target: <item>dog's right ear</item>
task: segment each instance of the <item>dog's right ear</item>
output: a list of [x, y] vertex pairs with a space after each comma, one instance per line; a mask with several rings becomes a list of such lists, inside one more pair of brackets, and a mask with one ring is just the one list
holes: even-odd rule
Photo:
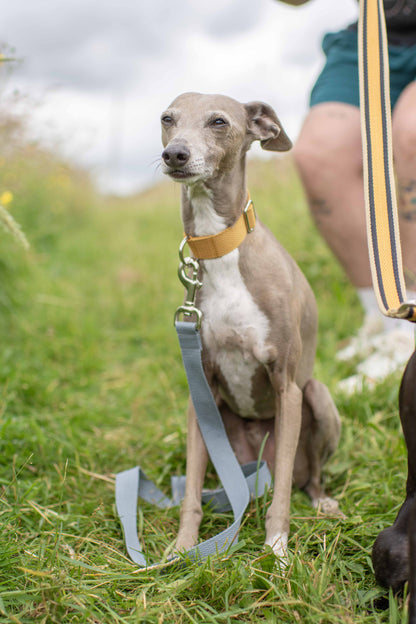
[[244, 105], [247, 113], [247, 133], [251, 141], [259, 140], [262, 148], [266, 150], [275, 151], [287, 151], [292, 148], [292, 143], [284, 131], [279, 119], [271, 106], [262, 102], [250, 102]]

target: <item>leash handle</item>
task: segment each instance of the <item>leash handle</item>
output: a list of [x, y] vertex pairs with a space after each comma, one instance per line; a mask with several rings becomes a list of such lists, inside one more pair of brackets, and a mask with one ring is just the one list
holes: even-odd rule
[[388, 50], [384, 9], [382, 0], [360, 0], [359, 27], [359, 66], [361, 123], [363, 147], [363, 162], [368, 246], [373, 285], [380, 310], [387, 316], [405, 319], [416, 322], [416, 301], [407, 301], [403, 270], [393, 163]]

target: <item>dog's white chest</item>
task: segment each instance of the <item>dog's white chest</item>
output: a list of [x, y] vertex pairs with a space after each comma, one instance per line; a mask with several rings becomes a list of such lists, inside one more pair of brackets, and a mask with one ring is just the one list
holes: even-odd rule
[[[200, 307], [203, 314], [203, 338], [204, 348], [208, 351], [210, 360], [219, 370], [226, 386], [222, 390], [231, 395], [233, 403], [241, 416], [256, 417], [252, 388], [253, 377], [264, 355], [267, 351], [266, 342], [269, 332], [269, 321], [254, 300], [243, 280], [239, 268], [239, 250], [237, 249], [221, 258], [204, 262], [203, 283], [201, 291]], [[192, 202], [195, 225], [195, 233], [200, 236], [218, 233], [226, 227], [224, 221], [213, 208], [210, 197], [193, 198]]]
[[269, 321], [253, 299], [242, 278], [238, 266], [239, 251], [235, 250], [223, 258], [207, 262], [203, 277], [203, 286], [201, 292], [201, 307], [203, 314], [203, 332], [204, 346], [208, 350], [211, 360], [219, 369], [226, 383], [227, 390], [232, 396], [233, 402], [237, 407], [241, 416], [256, 417], [252, 388], [253, 377], [260, 363], [258, 357], [264, 350], [269, 331]]

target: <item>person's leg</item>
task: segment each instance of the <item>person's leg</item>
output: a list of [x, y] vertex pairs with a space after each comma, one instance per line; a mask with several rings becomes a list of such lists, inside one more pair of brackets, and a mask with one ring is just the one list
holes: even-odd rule
[[[323, 102], [312, 107], [306, 119], [294, 149], [294, 156], [303, 184], [311, 212], [321, 234], [341, 264], [357, 293], [364, 310], [364, 323], [357, 336], [337, 354], [338, 359], [347, 360], [356, 357], [361, 358], [356, 374], [341, 382], [338, 387], [349, 393], [361, 388], [364, 380], [368, 383], [381, 379], [404, 364], [413, 350], [414, 342], [413, 328], [411, 324], [385, 317], [380, 313], [372, 284], [368, 253], [363, 183], [360, 114], [356, 106], [338, 102]], [[411, 242], [416, 240], [416, 154], [410, 154], [412, 143], [416, 146], [416, 136], [405, 131], [401, 123], [410, 123], [410, 112], [404, 104], [410, 101], [411, 95], [416, 98], [416, 90], [408, 91], [408, 97], [404, 96], [395, 113], [395, 127], [396, 152], [400, 152], [399, 160], [400, 178], [409, 188], [401, 203], [403, 221], [402, 234], [405, 265], [415, 271], [416, 265], [416, 245]], [[408, 288], [415, 288], [408, 278]], [[410, 298], [416, 294], [409, 291]]]
[[413, 82], [403, 91], [394, 109], [392, 121], [394, 161], [399, 197], [399, 222], [406, 282], [408, 289], [416, 291], [416, 82]]
[[306, 119], [294, 149], [294, 156], [305, 191], [310, 209], [319, 231], [343, 267], [352, 284], [358, 288], [371, 287], [371, 277], [367, 246], [362, 169], [362, 156], [359, 108], [339, 102], [324, 102], [312, 107]]
[[[414, 346], [414, 336], [411, 324], [385, 317], [380, 313], [372, 284], [368, 254], [362, 166], [362, 152], [358, 88], [357, 35], [346, 30], [324, 37], [323, 48], [327, 56], [327, 62], [312, 91], [311, 108], [295, 146], [294, 155], [298, 170], [304, 186], [310, 210], [323, 237], [341, 264], [357, 293], [364, 310], [364, 323], [358, 334], [347, 347], [338, 353], [338, 359], [349, 359], [356, 356], [364, 357], [373, 352], [357, 369], [358, 374], [346, 380], [345, 389], [350, 391], [360, 387], [363, 377], [372, 380], [383, 377], [406, 361]], [[408, 206], [402, 213], [402, 221], [410, 221], [416, 231], [416, 176], [409, 175], [416, 165], [416, 154], [411, 153], [410, 143], [416, 144], [416, 136], [407, 134], [406, 125], [410, 123], [409, 105], [405, 106], [407, 98], [416, 97], [416, 91], [408, 91], [394, 114], [395, 138], [398, 156], [405, 164], [398, 163], [404, 196], [400, 206]], [[391, 52], [391, 100], [393, 108], [409, 80], [408, 60], [415, 54], [397, 49]], [[411, 244], [416, 237], [407, 227], [406, 235], [402, 235], [406, 267], [416, 271], [416, 246]], [[415, 289], [408, 273], [408, 288]], [[410, 209], [414, 200], [415, 213]], [[410, 297], [416, 294], [410, 291]]]
[[[362, 170], [361, 134], [359, 109], [354, 106], [338, 102], [328, 102], [312, 106], [294, 148], [294, 157], [306, 194], [310, 210], [321, 234], [341, 264], [357, 292], [367, 316], [377, 317], [378, 308], [372, 285], [368, 255]], [[394, 109], [393, 120], [393, 139], [396, 171], [398, 180], [400, 230], [407, 288], [412, 299], [416, 294], [416, 83], [412, 83], [403, 92]], [[394, 327], [390, 319], [381, 318], [386, 328]]]

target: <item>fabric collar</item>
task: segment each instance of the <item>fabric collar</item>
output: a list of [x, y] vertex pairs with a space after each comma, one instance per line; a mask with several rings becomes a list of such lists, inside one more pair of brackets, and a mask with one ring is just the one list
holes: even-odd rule
[[236, 222], [231, 226], [217, 234], [198, 237], [187, 236], [187, 243], [192, 252], [193, 256], [197, 259], [208, 260], [222, 257], [239, 247], [248, 233], [250, 233], [254, 230], [256, 222], [256, 215], [253, 203], [249, 197], [243, 212]]

